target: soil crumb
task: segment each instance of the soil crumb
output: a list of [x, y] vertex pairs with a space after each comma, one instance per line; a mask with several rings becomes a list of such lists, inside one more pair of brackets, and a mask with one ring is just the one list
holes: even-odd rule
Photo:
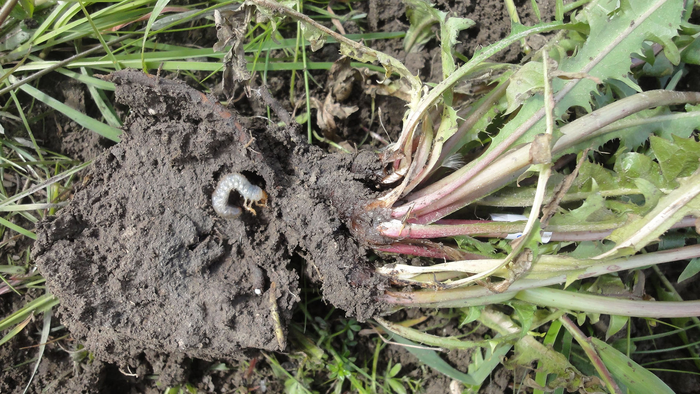
[[[60, 321], [101, 360], [121, 365], [150, 351], [207, 359], [229, 359], [247, 348], [284, 350], [286, 340], [275, 335], [275, 307], [283, 329], [299, 296], [299, 273], [290, 266], [290, 261], [306, 261], [306, 272], [316, 272], [326, 301], [363, 321], [383, 307], [376, 300], [384, 285], [366, 261], [366, 246], [356, 241], [349, 230], [358, 213], [373, 196], [362, 180], [367, 176], [350, 155], [328, 154], [299, 140], [294, 128], [246, 127], [244, 120], [203, 94], [177, 81], [158, 78], [128, 69], [108, 76], [117, 86], [116, 99], [131, 108], [121, 142], [98, 156], [68, 207], [39, 223], [34, 257], [50, 291], [60, 299]], [[269, 194], [266, 207], [254, 207], [256, 214], [245, 210], [238, 219], [219, 218], [211, 205], [211, 195], [221, 177], [237, 171]], [[229, 204], [243, 206], [242, 197], [232, 192]]]

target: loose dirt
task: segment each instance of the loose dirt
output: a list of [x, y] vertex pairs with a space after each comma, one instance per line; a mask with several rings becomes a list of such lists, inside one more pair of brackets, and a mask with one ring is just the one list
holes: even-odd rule
[[[238, 116], [183, 83], [149, 76], [139, 71], [121, 71], [109, 77], [117, 85], [116, 100], [131, 107], [122, 142], [100, 155], [68, 207], [39, 224], [34, 257], [47, 282], [48, 289], [61, 300], [60, 320], [101, 360], [124, 365], [147, 350], [207, 359], [228, 358], [246, 348], [284, 350], [286, 341], [276, 337], [271, 298], [279, 311], [281, 328], [285, 328], [299, 293], [299, 274], [288, 266], [296, 255], [305, 259], [321, 282], [325, 300], [363, 321], [383, 307], [375, 300], [383, 285], [365, 260], [366, 249], [354, 239], [349, 229], [371, 194], [363, 181], [370, 156], [329, 155], [298, 140], [295, 129], [246, 127]], [[220, 177], [233, 172], [239, 172], [269, 193], [267, 207], [256, 207], [257, 216], [246, 211], [237, 219], [222, 219], [213, 210], [210, 197]], [[241, 205], [240, 197], [233, 192], [229, 203]], [[276, 292], [271, 296], [271, 282], [276, 283]]]
[[[240, 372], [212, 372], [203, 360], [250, 360], [252, 349], [291, 350], [275, 333], [272, 299], [278, 308], [283, 335], [300, 292], [301, 275], [319, 283], [325, 301], [364, 321], [384, 307], [375, 301], [384, 286], [367, 261], [368, 248], [362, 240], [382, 241], [364, 230], [379, 218], [363, 213], [364, 202], [372, 198], [379, 165], [375, 154], [365, 150], [353, 155], [329, 154], [304, 142], [298, 128], [280, 128], [261, 120], [246, 119], [213, 103], [217, 101], [178, 82], [127, 70], [113, 75], [117, 98], [129, 112], [121, 142], [115, 146], [57, 114], [54, 133], [45, 135], [44, 143], [79, 160], [96, 158], [69, 206], [37, 226], [39, 238], [32, 252], [51, 292], [62, 300], [57, 315], [76, 344], [83, 344], [97, 357], [95, 361], [78, 363], [56, 345], [49, 345], [30, 392], [38, 392], [47, 388], [61, 392], [162, 392], [162, 387], [190, 381], [212, 392], [229, 392], [246, 385]], [[477, 21], [476, 26], [460, 34], [457, 51], [468, 57], [478, 48], [495, 42], [509, 33], [511, 27], [502, 0], [476, 1], [437, 0], [439, 9]], [[256, 216], [246, 211], [238, 220], [218, 217], [211, 207], [211, 195], [221, 176], [238, 171], [270, 194], [267, 207], [256, 207]], [[353, 7], [368, 14], [368, 23], [346, 22], [347, 33], [407, 30], [404, 3], [376, 1], [353, 3]], [[396, 57], [427, 81], [439, 81], [441, 74], [439, 47], [435, 39], [419, 52], [405, 53], [401, 40], [369, 42], [371, 46]], [[350, 101], [361, 109], [345, 120], [338, 120], [338, 136], [352, 145], [364, 140], [367, 129], [378, 131], [377, 122], [370, 124], [372, 98], [358, 93]], [[375, 105], [382, 108], [389, 140], [400, 132], [405, 103], [397, 98], [378, 96]], [[36, 349], [20, 347], [36, 345], [36, 338], [24, 334], [0, 348], [0, 359], [17, 364], [35, 357]], [[449, 380], [406, 359], [401, 374], [425, 380], [427, 392], [447, 392]], [[96, 114], [83, 86], [53, 86], [49, 90], [69, 104]], [[0, 377], [0, 392], [22, 390], [32, 372], [27, 366], [3, 371]], [[270, 78], [271, 92], [280, 98], [290, 94], [287, 74]], [[174, 37], [174, 42], [211, 46], [216, 39], [212, 28], [204, 38]], [[515, 0], [524, 24], [537, 23], [528, 0]], [[339, 55], [336, 48], [329, 46], [309, 57], [314, 61], [335, 61]], [[517, 61], [522, 52], [517, 43], [493, 60]], [[265, 105], [244, 100], [236, 105], [252, 116]], [[16, 299], [0, 304], [2, 317], [26, 303]], [[551, 19], [554, 2], [538, 2], [543, 20]], [[492, 383], [503, 389], [510, 376], [500, 369]], [[322, 101], [328, 92], [312, 84], [311, 95]], [[41, 331], [41, 321], [30, 323], [25, 332]], [[268, 382], [269, 392], [282, 392], [281, 383]], [[464, 371], [470, 360], [449, 360]], [[158, 374], [158, 388], [143, 376]], [[241, 197], [233, 193], [229, 203], [241, 206]], [[303, 85], [297, 78], [296, 97], [302, 97]], [[379, 364], [385, 364], [392, 352], [383, 352]], [[322, 81], [327, 77], [324, 71], [311, 72]], [[372, 357], [372, 347], [358, 358]], [[271, 282], [277, 285], [272, 297]]]

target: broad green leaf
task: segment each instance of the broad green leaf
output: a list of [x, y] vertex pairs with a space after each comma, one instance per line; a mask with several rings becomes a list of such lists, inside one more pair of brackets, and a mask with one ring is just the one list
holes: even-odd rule
[[680, 275], [677, 280], [678, 283], [682, 282], [695, 276], [700, 270], [700, 258], [695, 258], [690, 261], [686, 267]]
[[408, 53], [420, 51], [425, 44], [436, 35], [432, 30], [432, 26], [440, 22], [438, 15], [439, 11], [435, 10], [428, 1], [420, 0], [405, 0], [407, 6], [406, 13], [410, 24], [408, 29], [404, 38], [404, 51]]
[[406, 394], [407, 392], [405, 388], [401, 382], [393, 379], [389, 379], [388, 382], [394, 392], [398, 394]]
[[466, 308], [462, 308], [462, 312], [464, 317], [460, 323], [459, 327], [461, 327], [472, 322], [477, 320], [480, 316], [485, 306], [481, 305], [482, 306], [474, 306]]
[[666, 181], [662, 175], [661, 170], [658, 163], [654, 162], [649, 156], [633, 152], [621, 154], [617, 159], [614, 166], [614, 170], [617, 174], [619, 178], [619, 184], [621, 187], [636, 188], [636, 180], [642, 178], [659, 188], [665, 188], [669, 189], [673, 187], [672, 183]]
[[611, 315], [610, 320], [606, 334], [606, 341], [611, 337], [617, 333], [623, 328], [625, 327], [629, 320], [629, 317], [623, 316]]
[[[632, 53], [639, 51], [645, 40], [661, 41], [668, 44], [675, 35], [680, 23], [683, 0], [602, 0], [594, 3], [577, 17], [580, 22], [587, 22], [590, 27], [590, 34], [584, 43], [573, 57], [564, 57], [559, 60], [559, 70], [566, 73], [592, 76], [602, 81], [617, 79], [633, 83], [628, 77], [631, 62], [630, 57]], [[506, 124], [493, 140], [489, 151], [500, 144], [523, 125], [534, 124], [515, 142], [518, 144], [530, 142], [534, 136], [544, 132], [545, 126], [542, 95], [536, 95], [526, 100], [516, 117]], [[570, 107], [579, 106], [590, 112], [591, 94], [598, 90], [596, 83], [588, 77], [569, 81], [555, 79], [552, 83], [556, 103], [555, 110], [556, 116], [562, 116]], [[578, 146], [570, 151], [579, 151], [591, 145], [582, 147]], [[613, 137], [606, 134], [601, 144]]]
[[681, 60], [684, 62], [689, 64], [700, 65], [700, 36], [694, 39], [693, 42], [684, 49], [681, 54]]
[[650, 137], [651, 148], [658, 161], [664, 177], [667, 181], [672, 181], [679, 177], [687, 177], [697, 170], [700, 158], [700, 143], [693, 138], [681, 138], [674, 135], [672, 141], [659, 137], [654, 136]]
[[660, 199], [655, 208], [643, 217], [634, 219], [629, 222], [624, 226], [614, 231], [608, 238], [616, 243], [616, 247], [596, 258], [603, 258], [615, 255], [626, 255], [635, 253], [660, 236], [686, 215], [700, 215], [700, 171], [689, 177], [679, 179], [680, 187], [672, 191], [667, 195]]
[[515, 319], [520, 323], [521, 329], [521, 336], [528, 335], [527, 333], [532, 326], [537, 308], [537, 306], [529, 303], [517, 301], [513, 300], [507, 304], [512, 307], [516, 313]]
[[520, 107], [523, 102], [534, 94], [543, 92], [544, 86], [544, 72], [542, 62], [537, 62], [531, 61], [522, 66], [512, 77], [506, 92], [508, 107], [504, 113], [508, 114]]
[[389, 372], [389, 376], [393, 377], [397, 375], [401, 369], [401, 365], [402, 364], [398, 363], [394, 365]]
[[[481, 384], [471, 376], [457, 370], [445, 361], [433, 350], [422, 348], [417, 344], [396, 334], [390, 333], [390, 334], [394, 341], [407, 345], [410, 345], [404, 348], [417, 357], [420, 362], [451, 378], [466, 384], [473, 385]], [[497, 361], [490, 370], [492, 371], [500, 362], [500, 358], [494, 357]], [[510, 346], [505, 346], [501, 347], [509, 350]]]
[[675, 394], [661, 379], [620, 352], [604, 342], [592, 336], [591, 341], [596, 349], [598, 354], [611, 374], [628, 388], [630, 393], [641, 394]]
[[[560, 63], [560, 70], [565, 72], [585, 73], [604, 81], [609, 78], [620, 79], [627, 79], [631, 63], [630, 55], [640, 49], [644, 40], [651, 40], [658, 43], [673, 46], [671, 39], [675, 36], [680, 25], [683, 6], [683, 0], [601, 0], [581, 12], [578, 17], [587, 20], [591, 33], [577, 54], [571, 58], [563, 59]], [[555, 80], [553, 84], [557, 97], [561, 97], [554, 111], [560, 115], [573, 106], [580, 106], [590, 111], [590, 94], [597, 89], [595, 82], [586, 78], [567, 82]]]
[[521, 366], [530, 367], [532, 363], [538, 362], [538, 370], [544, 373], [554, 375], [548, 383], [547, 387], [553, 389], [559, 387], [564, 387], [570, 392], [576, 392], [583, 384], [585, 377], [574, 366], [570, 364], [566, 357], [552, 348], [544, 345], [531, 336], [528, 334], [515, 343], [514, 354], [504, 364], [507, 368], [511, 369], [517, 366]]

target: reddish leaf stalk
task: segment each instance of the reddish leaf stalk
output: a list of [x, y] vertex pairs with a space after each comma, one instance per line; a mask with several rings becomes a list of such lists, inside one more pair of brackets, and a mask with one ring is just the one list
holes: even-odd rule
[[581, 330], [566, 316], [561, 316], [560, 320], [565, 327], [577, 341], [584, 351], [596, 369], [596, 370], [606, 384], [610, 393], [622, 394], [622, 392], [602, 360], [596, 351], [589, 338], [585, 336]]
[[[420, 196], [422, 192], [414, 193], [413, 200], [393, 210], [392, 217], [401, 218], [410, 210], [419, 217], [411, 221], [420, 224], [431, 223], [460, 209], [472, 202], [493, 192], [510, 183], [526, 170], [530, 163], [529, 157], [530, 143], [504, 156], [496, 158], [508, 148], [507, 140], [481, 160], [475, 166], [466, 166], [426, 189], [433, 189], [439, 185], [439, 189], [427, 195]], [[603, 127], [632, 114], [652, 107], [696, 103], [700, 102], [700, 93], [657, 90], [642, 93], [622, 99], [568, 124], [561, 128], [563, 136], [557, 141], [552, 150], [553, 155], [560, 154], [575, 145], [597, 136]], [[516, 135], [521, 128], [534, 126], [534, 122], [524, 124], [511, 135]], [[490, 171], [481, 171], [488, 166]]]

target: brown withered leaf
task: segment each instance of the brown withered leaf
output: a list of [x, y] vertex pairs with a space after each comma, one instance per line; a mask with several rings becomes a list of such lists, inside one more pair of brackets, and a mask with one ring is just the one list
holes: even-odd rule
[[331, 91], [335, 99], [339, 102], [345, 101], [352, 93], [354, 82], [362, 78], [360, 72], [351, 66], [351, 60], [348, 56], [343, 56], [334, 63], [329, 72], [329, 82]]
[[224, 49], [227, 45], [231, 45], [230, 49], [223, 59], [224, 69], [222, 81], [222, 91], [228, 99], [232, 98], [236, 82], [246, 81], [250, 80], [251, 76], [247, 69], [247, 64], [244, 54], [244, 40], [247, 28], [251, 20], [253, 13], [253, 7], [248, 5], [243, 5], [238, 10], [221, 12], [216, 10], [214, 14], [218, 41], [213, 45], [213, 50], [218, 52]]
[[330, 92], [322, 104], [317, 98], [311, 98], [311, 107], [317, 109], [317, 124], [322, 131], [325, 137], [335, 141], [337, 141], [337, 136], [336, 134], [337, 126], [335, 122], [335, 118], [344, 119], [359, 109], [357, 106], [343, 106], [335, 102]]

